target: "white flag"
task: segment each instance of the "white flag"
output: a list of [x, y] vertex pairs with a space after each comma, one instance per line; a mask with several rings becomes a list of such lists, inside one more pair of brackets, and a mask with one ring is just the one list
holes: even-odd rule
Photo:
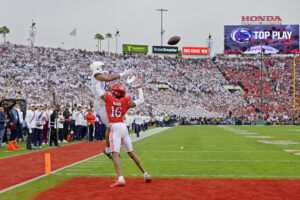
[[76, 28], [69, 34], [72, 36], [76, 36]]
[[29, 37], [32, 48], [34, 45], [35, 38], [36, 34], [36, 30], [29, 30]]

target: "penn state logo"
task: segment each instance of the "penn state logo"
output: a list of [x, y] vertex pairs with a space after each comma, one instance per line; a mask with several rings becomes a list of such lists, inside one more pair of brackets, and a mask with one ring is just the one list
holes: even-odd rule
[[233, 30], [231, 34], [231, 38], [236, 42], [240, 43], [244, 43], [250, 41], [252, 37], [252, 34], [250, 30], [246, 28], [238, 28], [234, 30]]

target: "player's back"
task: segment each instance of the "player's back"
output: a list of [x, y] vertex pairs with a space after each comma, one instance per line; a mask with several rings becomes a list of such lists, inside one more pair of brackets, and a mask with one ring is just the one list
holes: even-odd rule
[[118, 99], [108, 93], [105, 94], [106, 102], [106, 106], [105, 106], [109, 122], [110, 123], [115, 123], [124, 122], [124, 117], [127, 112], [129, 108], [129, 104], [131, 100], [131, 98], [129, 97], [125, 97]]
[[97, 91], [98, 89], [98, 91], [105, 90], [105, 83], [104, 81], [100, 81], [96, 80], [95, 75], [100, 73], [97, 70], [96, 73], [95, 71], [91, 77], [91, 85], [90, 90], [91, 88], [92, 93], [95, 97], [95, 107], [98, 111], [99, 108], [97, 107], [101, 107], [105, 105], [104, 101], [101, 98], [101, 97]]

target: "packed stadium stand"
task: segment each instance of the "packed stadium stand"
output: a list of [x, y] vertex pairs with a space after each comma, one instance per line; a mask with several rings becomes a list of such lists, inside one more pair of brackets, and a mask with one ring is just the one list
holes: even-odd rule
[[[0, 48], [0, 80], [1, 86], [0, 90], [1, 98], [12, 98], [25, 99], [30, 103], [53, 104], [52, 95], [54, 91], [58, 98], [58, 103], [62, 105], [66, 103], [82, 103], [88, 105], [93, 102], [93, 98], [89, 89], [90, 77], [89, 64], [94, 61], [100, 60], [104, 62], [112, 74], [120, 72], [128, 68], [135, 68], [139, 75], [143, 76], [146, 103], [140, 108], [132, 112], [140, 111], [157, 115], [175, 115], [180, 117], [193, 118], [205, 117], [210, 118], [225, 118], [231, 115], [235, 117], [247, 117], [256, 118], [261, 112], [261, 92], [263, 92], [263, 113], [266, 119], [270, 117], [290, 119], [300, 113], [293, 110], [293, 57], [276, 57], [264, 56], [262, 64], [259, 57], [218, 57], [213, 59], [203, 58], [194, 59], [172, 58], [160, 58], [155, 56], [108, 54], [96, 52], [91, 52], [39, 47], [31, 48], [27, 46], [2, 44]], [[263, 90], [261, 91], [260, 79], [261, 65], [263, 66]], [[133, 87], [129, 92], [132, 97], [136, 95]]]

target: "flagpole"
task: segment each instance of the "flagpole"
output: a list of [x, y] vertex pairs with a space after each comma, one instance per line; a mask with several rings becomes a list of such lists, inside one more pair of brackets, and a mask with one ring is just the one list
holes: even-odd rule
[[75, 44], [74, 51], [76, 48], [76, 42], [77, 38], [75, 37], [77, 37], [76, 28], [68, 35], [72, 36], [75, 36], [74, 41], [74, 46]]
[[76, 47], [77, 37], [77, 29], [75, 27], [75, 49], [76, 51]]
[[75, 51], [76, 49], [76, 41], [77, 33], [75, 36]]

